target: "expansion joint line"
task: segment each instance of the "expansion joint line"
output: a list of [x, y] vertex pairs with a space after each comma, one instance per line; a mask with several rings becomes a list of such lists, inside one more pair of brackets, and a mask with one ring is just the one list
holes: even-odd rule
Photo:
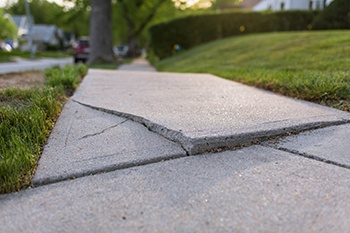
[[330, 160], [326, 159], [316, 156], [306, 153], [302, 153], [298, 151], [289, 149], [282, 147], [267, 145], [265, 143], [264, 147], [268, 147], [270, 148], [279, 150], [297, 155], [305, 158], [314, 160], [328, 164], [344, 168], [349, 169], [350, 169], [350, 165], [347, 165], [343, 164]]

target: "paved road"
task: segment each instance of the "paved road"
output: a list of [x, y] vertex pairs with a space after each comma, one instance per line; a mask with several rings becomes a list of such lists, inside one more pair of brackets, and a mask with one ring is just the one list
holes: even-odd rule
[[31, 70], [41, 70], [54, 66], [58, 65], [59, 66], [63, 66], [68, 64], [72, 64], [72, 58], [57, 58], [59, 59], [51, 58], [47, 58], [43, 59], [40, 59], [32, 61], [32, 60], [19, 59], [17, 62], [7, 63], [0, 63], [0, 74], [16, 72]]
[[288, 98], [205, 74], [184, 74], [149, 72], [142, 72], [139, 64], [135, 64], [136, 71], [131, 70], [132, 64], [117, 71], [90, 70], [76, 93], [66, 105], [45, 148], [33, 181], [33, 188], [16, 193], [0, 196], [0, 232], [340, 232], [348, 232], [350, 228], [350, 144], [347, 136], [350, 132], [350, 114], [303, 101]]

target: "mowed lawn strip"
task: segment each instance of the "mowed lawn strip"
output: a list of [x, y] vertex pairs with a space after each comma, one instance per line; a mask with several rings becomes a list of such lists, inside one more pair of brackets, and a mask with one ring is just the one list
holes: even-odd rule
[[289, 96], [319, 103], [350, 112], [350, 30], [339, 30], [337, 31], [315, 31], [272, 33], [245, 35], [216, 41], [202, 45], [188, 51], [181, 52], [170, 58], [162, 60], [155, 65], [161, 71], [198, 73], [210, 73], [222, 77]]
[[44, 144], [47, 139], [62, 108], [69, 94], [72, 94], [77, 87], [81, 79], [87, 73], [87, 69], [84, 65], [74, 66], [70, 65], [63, 68], [53, 68], [46, 70], [46, 85], [42, 88], [28, 88], [24, 89], [18, 88], [10, 88], [0, 89], [0, 194], [19, 190], [30, 185], [31, 176], [33, 175]]

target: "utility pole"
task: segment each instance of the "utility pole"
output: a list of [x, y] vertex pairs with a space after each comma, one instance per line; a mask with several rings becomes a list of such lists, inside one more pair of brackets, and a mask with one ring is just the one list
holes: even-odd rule
[[30, 53], [31, 59], [34, 59], [35, 57], [35, 53], [33, 45], [32, 30], [32, 22], [30, 14], [30, 10], [28, 0], [25, 0], [25, 5], [26, 15], [28, 22], [28, 38]]

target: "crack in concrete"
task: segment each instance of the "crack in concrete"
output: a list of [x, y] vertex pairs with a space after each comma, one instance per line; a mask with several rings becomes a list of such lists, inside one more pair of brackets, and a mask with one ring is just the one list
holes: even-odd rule
[[[210, 146], [199, 151], [196, 147], [203, 147], [203, 142], [198, 143], [196, 140], [185, 136], [180, 132], [166, 128], [141, 117], [130, 114], [115, 111], [92, 106], [80, 102], [72, 99], [72, 101], [83, 106], [99, 111], [125, 118], [125, 120], [119, 123], [94, 134], [88, 134], [79, 139], [83, 139], [101, 134], [126, 122], [129, 120], [140, 124], [147, 128], [150, 131], [168, 140], [175, 142], [183, 149], [187, 156], [190, 156], [201, 153], [218, 153], [227, 150], [232, 150], [255, 144], [259, 144], [265, 147], [269, 147], [275, 149], [280, 150], [300, 156], [318, 161], [348, 169], [350, 169], [350, 166], [342, 164], [315, 156], [280, 147], [269, 145], [263, 142], [274, 137], [284, 136], [290, 134], [296, 134], [302, 132], [336, 125], [340, 125], [348, 123], [347, 121], [325, 122], [321, 122], [285, 128], [281, 130], [274, 130], [259, 132], [254, 132], [254, 136], [250, 133], [236, 135], [229, 137], [224, 137], [210, 138], [216, 147]], [[158, 156], [158, 157], [142, 161], [129, 161], [121, 164], [109, 165], [97, 169], [93, 169], [89, 171], [74, 173], [68, 176], [60, 176], [52, 178], [48, 180], [44, 179], [32, 184], [33, 187], [36, 187], [56, 183], [87, 176], [110, 172], [167, 161], [185, 157], [182, 153], [168, 157], [166, 156]], [[209, 141], [205, 143], [209, 145]], [[105, 155], [109, 157], [113, 155]], [[198, 153], [193, 153], [194, 150]], [[236, 140], [229, 140], [233, 138]]]
[[86, 107], [99, 111], [122, 117], [124, 118], [140, 124], [147, 128], [150, 131], [162, 137], [166, 138], [166, 139], [176, 143], [183, 148], [187, 155], [191, 155], [192, 154], [190, 150], [191, 144], [187, 142], [189, 142], [190, 138], [186, 137], [180, 132], [178, 132], [174, 130], [169, 129], [156, 123], [150, 121], [142, 117], [113, 110], [106, 109], [86, 104], [76, 100], [72, 99], [74, 102]]
[[270, 139], [271, 137], [275, 137], [292, 133], [294, 134], [306, 131], [349, 123], [350, 120], [346, 119], [331, 121], [313, 122], [285, 127], [283, 128], [278, 128], [267, 130], [263, 130], [251, 132], [246, 132], [233, 135], [228, 135], [199, 138], [193, 138], [185, 136], [182, 132], [166, 128], [166, 127], [139, 116], [107, 109], [86, 104], [73, 99], [73, 101], [86, 107], [111, 114], [128, 119], [145, 126], [148, 130], [176, 143], [182, 147], [188, 155], [193, 155], [205, 153], [213, 153], [222, 151], [257, 142], [261, 142]]
[[79, 140], [85, 139], [91, 137], [92, 137], [103, 134], [104, 133], [107, 131], [117, 127], [130, 120], [127, 119], [123, 121], [122, 122], [115, 125], [109, 127], [99, 132], [92, 134], [88, 134], [78, 139]]
[[343, 164], [330, 160], [313, 155], [306, 153], [299, 152], [298, 150], [294, 150], [283, 147], [270, 145], [263, 143], [262, 146], [274, 149], [279, 150], [286, 152], [291, 153], [295, 155], [310, 159], [328, 164], [344, 168], [349, 169], [350, 169], [350, 165]]
[[[72, 128], [73, 124], [73, 121], [75, 120], [71, 120], [69, 127], [68, 132], [65, 139], [65, 149], [67, 147], [68, 143], [68, 139], [71, 133]], [[77, 113], [77, 112], [78, 111], [74, 112]]]

